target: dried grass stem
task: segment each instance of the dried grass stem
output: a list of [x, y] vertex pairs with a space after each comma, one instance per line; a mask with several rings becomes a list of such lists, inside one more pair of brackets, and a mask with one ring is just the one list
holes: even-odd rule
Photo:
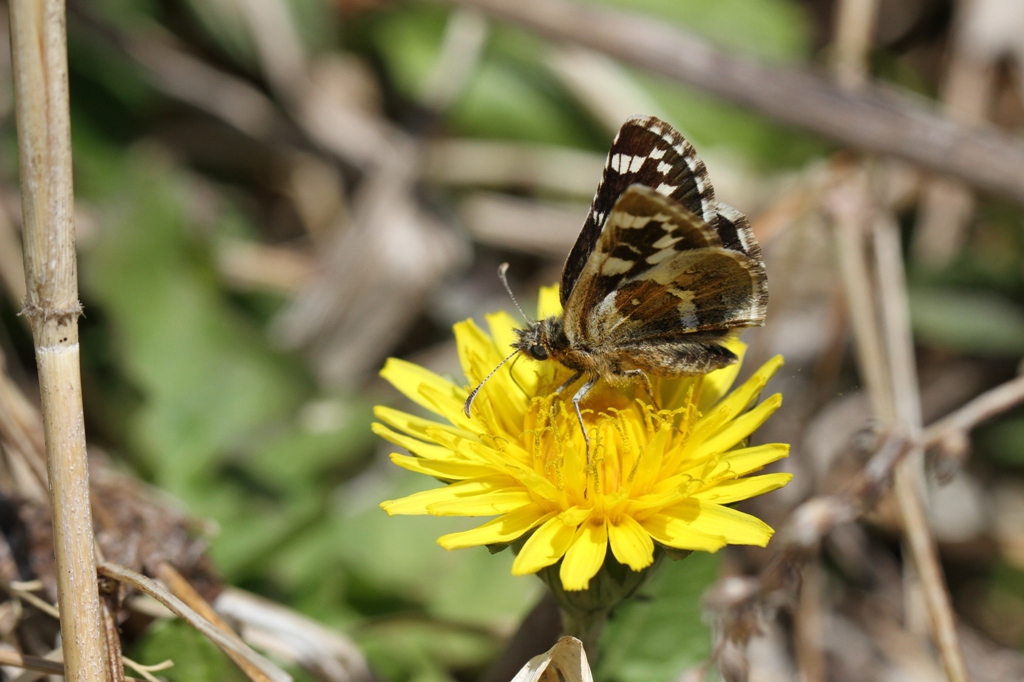
[[82, 309], [78, 299], [74, 226], [70, 126], [64, 3], [60, 0], [13, 0], [10, 4], [12, 49], [21, 178], [26, 284], [26, 299], [23, 312], [31, 327], [36, 348], [45, 439], [64, 660], [68, 680], [106, 680], [108, 670], [96, 578], [93, 530], [90, 510], [77, 322]]

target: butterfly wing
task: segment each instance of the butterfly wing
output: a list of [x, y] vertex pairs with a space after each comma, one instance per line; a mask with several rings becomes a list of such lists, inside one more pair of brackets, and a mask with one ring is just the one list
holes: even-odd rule
[[701, 218], [666, 196], [646, 186], [632, 185], [624, 191], [609, 212], [608, 218], [565, 306], [564, 331], [572, 343], [591, 348], [617, 349], [633, 345], [672, 344], [689, 339], [720, 337], [731, 328], [763, 325], [767, 304], [767, 281], [761, 260], [738, 250], [726, 248], [718, 231]]
[[741, 213], [717, 201], [704, 164], [688, 141], [670, 125], [655, 117], [631, 117], [621, 128], [611, 146], [602, 177], [583, 228], [564, 265], [560, 287], [561, 303], [566, 307], [583, 271], [595, 249], [616, 203], [629, 186], [636, 184], [643, 185], [670, 199], [698, 217], [716, 233], [722, 247], [745, 254], [760, 262], [760, 250], [746, 219]]

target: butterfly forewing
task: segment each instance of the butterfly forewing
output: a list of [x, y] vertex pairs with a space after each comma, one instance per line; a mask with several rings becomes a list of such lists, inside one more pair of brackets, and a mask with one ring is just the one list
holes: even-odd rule
[[654, 117], [633, 117], [624, 124], [613, 142], [606, 161], [604, 172], [583, 228], [565, 263], [560, 288], [562, 302], [565, 306], [580, 277], [617, 200], [630, 185], [641, 184], [669, 198], [703, 220], [718, 234], [723, 247], [760, 258], [760, 253], [746, 219], [737, 211], [717, 202], [705, 165], [688, 141], [668, 124]]

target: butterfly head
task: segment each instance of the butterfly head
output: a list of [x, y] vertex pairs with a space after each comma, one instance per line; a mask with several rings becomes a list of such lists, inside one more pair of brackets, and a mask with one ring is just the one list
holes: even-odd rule
[[536, 322], [529, 322], [526, 327], [516, 330], [518, 338], [512, 345], [517, 351], [537, 361], [544, 361], [550, 358], [562, 360], [569, 345], [564, 333], [562, 320], [554, 317], [550, 317]]

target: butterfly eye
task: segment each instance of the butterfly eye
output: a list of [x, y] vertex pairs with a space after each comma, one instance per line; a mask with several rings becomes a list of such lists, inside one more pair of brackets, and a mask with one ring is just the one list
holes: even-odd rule
[[542, 361], [548, 359], [548, 353], [545, 348], [541, 345], [537, 344], [530, 347], [529, 349], [529, 353], [534, 359]]

